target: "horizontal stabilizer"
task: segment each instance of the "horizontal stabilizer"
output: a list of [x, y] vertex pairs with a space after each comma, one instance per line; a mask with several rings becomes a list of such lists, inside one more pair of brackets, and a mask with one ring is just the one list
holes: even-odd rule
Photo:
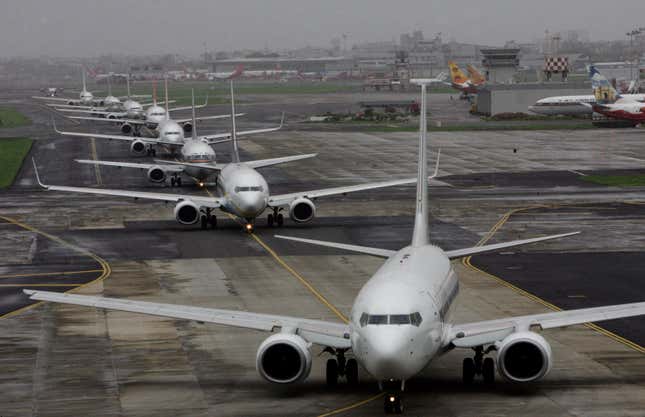
[[502, 249], [540, 242], [567, 237], [579, 234], [581, 232], [575, 232], [528, 239], [511, 241], [502, 243], [459, 249], [450, 251], [446, 251], [446, 255], [451, 259], [460, 258], [484, 253], [497, 251]]
[[331, 242], [299, 238], [279, 235], [275, 235], [276, 238], [294, 241], [327, 247], [362, 253], [379, 257], [388, 258], [396, 253], [396, 251], [384, 249], [337, 243]]

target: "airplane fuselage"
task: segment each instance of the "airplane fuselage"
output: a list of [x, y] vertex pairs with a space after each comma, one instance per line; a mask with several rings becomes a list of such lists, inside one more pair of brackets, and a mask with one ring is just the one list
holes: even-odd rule
[[375, 378], [380, 381], [394, 380], [403, 382], [417, 374], [427, 366], [429, 362], [441, 352], [448, 322], [459, 287], [457, 277], [448, 258], [440, 248], [430, 245], [419, 247], [407, 246], [388, 259], [362, 288], [353, 305], [350, 325], [352, 350], [358, 362]]
[[593, 105], [593, 109], [595, 112], [611, 118], [622, 120], [627, 120], [640, 123], [645, 122], [645, 104], [639, 103], [631, 103], [627, 104], [597, 105]]
[[[206, 143], [199, 140], [187, 139], [184, 145], [181, 149], [181, 159], [183, 162], [194, 163], [212, 163], [216, 161], [216, 154], [212, 147]], [[214, 173], [212, 170], [194, 167], [192, 166], [186, 166], [184, 169], [185, 174], [190, 176], [199, 180], [204, 180]]]

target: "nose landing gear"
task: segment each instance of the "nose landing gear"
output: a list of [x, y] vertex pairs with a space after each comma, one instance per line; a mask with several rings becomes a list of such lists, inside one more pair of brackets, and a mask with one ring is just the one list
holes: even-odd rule
[[403, 401], [402, 399], [403, 383], [402, 381], [392, 380], [382, 382], [382, 387], [385, 391], [384, 402], [384, 410], [386, 414], [402, 414], [404, 410]]
[[339, 349], [325, 348], [324, 352], [329, 353], [337, 357], [329, 359], [326, 364], [326, 382], [328, 387], [334, 387], [337, 385], [339, 376], [344, 376], [348, 385], [355, 386], [358, 384], [358, 365], [356, 360], [352, 358], [347, 360], [345, 357], [346, 350]]
[[484, 351], [483, 345], [474, 348], [475, 354], [473, 358], [464, 358], [463, 363], [463, 382], [468, 385], [472, 384], [476, 375], [481, 375], [485, 384], [493, 384], [495, 380], [495, 364], [493, 358], [490, 357], [484, 358], [484, 355], [495, 349], [493, 345]]

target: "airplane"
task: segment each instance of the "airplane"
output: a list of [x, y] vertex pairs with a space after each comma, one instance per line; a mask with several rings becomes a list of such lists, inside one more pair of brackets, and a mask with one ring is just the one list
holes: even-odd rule
[[[177, 203], [173, 212], [177, 221], [185, 225], [193, 225], [201, 221], [202, 228], [206, 229], [209, 223], [214, 229], [217, 219], [211, 212], [217, 208], [247, 222], [243, 226], [248, 233], [253, 231], [255, 220], [267, 209], [271, 211], [267, 218], [268, 226], [283, 226], [284, 216], [280, 212], [286, 208], [291, 219], [297, 223], [309, 222], [315, 217], [316, 209], [314, 200], [321, 197], [348, 194], [346, 193], [410, 184], [416, 182], [416, 178], [394, 180], [275, 195], [270, 194], [267, 180], [255, 169], [304, 158], [303, 155], [244, 162], [240, 161], [237, 143], [238, 134], [236, 127], [235, 116], [233, 116], [231, 140], [232, 146], [232, 162], [224, 164], [197, 163], [165, 161], [165, 163], [188, 167], [207, 169], [218, 174], [217, 188], [218, 196], [214, 197], [115, 190], [93, 188], [44, 185], [37, 176], [40, 185], [49, 190], [129, 197]], [[235, 115], [235, 103], [233, 91], [233, 85], [231, 81], [231, 114]]]
[[637, 101], [630, 97], [626, 97], [618, 93], [608, 80], [594, 66], [590, 66], [590, 76], [596, 100], [595, 104], [588, 104], [594, 112], [598, 113], [610, 118], [622, 120], [626, 120], [637, 123], [645, 122], [645, 103]]
[[463, 97], [467, 97], [469, 95], [478, 93], [478, 87], [482, 85], [486, 80], [480, 80], [477, 82], [465, 76], [465, 75], [454, 61], [448, 61], [449, 69], [450, 69], [451, 83], [449, 83], [452, 87], [462, 92]]
[[104, 99], [99, 99], [95, 98], [93, 94], [87, 90], [86, 81], [86, 74], [84, 68], [82, 71], [82, 89], [79, 94], [79, 98], [77, 99], [57, 97], [49, 95], [47, 96], [33, 96], [34, 99], [54, 101], [61, 102], [65, 102], [71, 106], [86, 105], [84, 106], [104, 105]]
[[[495, 362], [492, 357], [483, 357], [497, 350], [497, 371], [506, 378], [517, 383], [528, 383], [544, 377], [552, 366], [552, 353], [549, 342], [536, 331], [597, 321], [645, 315], [645, 302], [544, 313], [457, 324], [450, 320], [459, 288], [459, 283], [450, 260], [570, 236], [578, 232], [444, 251], [429, 242], [426, 144], [427, 140], [426, 111], [426, 83], [422, 80], [414, 80], [421, 88], [421, 112], [415, 219], [411, 244], [398, 251], [280, 236], [292, 240], [388, 258], [361, 289], [354, 301], [348, 323], [272, 314], [158, 303], [135, 300], [81, 295], [34, 290], [23, 290], [32, 300], [53, 302], [210, 323], [273, 333], [259, 345], [255, 361], [258, 374], [267, 381], [278, 384], [289, 384], [303, 381], [309, 375], [312, 365], [312, 345], [317, 345], [333, 356], [326, 362], [326, 383], [334, 387], [342, 375], [350, 387], [357, 386], [359, 365], [377, 380], [380, 389], [385, 391], [384, 410], [388, 413], [403, 413], [402, 395], [406, 381], [425, 369], [434, 358], [456, 348], [475, 350], [475, 357], [465, 357], [461, 376], [466, 384], [472, 383], [476, 375], [481, 375], [489, 384], [495, 379]], [[345, 359], [350, 352], [353, 357]]]
[[[58, 130], [54, 121], [52, 123], [55, 131], [59, 134], [69, 136], [123, 141], [130, 143], [130, 150], [132, 154], [139, 155], [156, 156], [156, 151], [155, 146], [162, 146], [168, 148], [171, 153], [175, 153], [184, 146], [185, 138], [185, 132], [189, 123], [190, 129], [194, 128], [189, 119], [174, 120], [170, 118], [170, 111], [168, 105], [168, 90], [166, 85], [166, 97], [165, 101], [166, 107], [162, 119], [157, 122], [155, 127], [158, 133], [158, 137], [131, 136], [64, 131]], [[229, 140], [232, 133], [222, 133], [200, 136], [199, 140], [211, 145], [222, 142], [222, 139]], [[276, 131], [282, 128], [282, 123], [279, 127], [243, 131], [238, 133], [239, 136], [271, 132]], [[229, 114], [224, 116], [207, 116], [200, 118], [203, 119], [229, 118]], [[184, 124], [184, 127], [180, 126], [180, 122]], [[128, 123], [134, 123], [131, 119]]]
[[47, 87], [45, 88], [41, 88], [40, 91], [46, 94], [46, 98], [54, 97], [58, 97], [58, 93], [62, 93], [63, 89], [58, 87]]
[[472, 82], [476, 85], [480, 85], [485, 83], [486, 81], [485, 77], [473, 66], [471, 64], [467, 64], [466, 68]]
[[244, 72], [244, 66], [241, 64], [236, 67], [234, 71], [226, 72], [212, 72], [207, 74], [208, 81], [217, 80], [230, 80], [240, 77]]
[[[142, 163], [120, 162], [90, 160], [80, 159], [74, 161], [84, 164], [122, 168], [132, 168], [146, 171], [146, 176], [152, 183], [164, 183], [169, 176], [171, 187], [182, 185], [181, 173], [195, 179], [200, 187], [205, 186], [204, 181], [209, 177], [218, 172], [216, 162], [216, 153], [210, 145], [229, 141], [229, 138], [217, 141], [205, 141], [197, 136], [194, 96], [194, 89], [192, 95], [192, 122], [191, 137], [184, 140], [184, 145], [180, 148], [178, 162], [173, 160], [170, 164], [163, 160], [155, 160], [155, 163]], [[282, 158], [282, 162], [289, 162], [315, 156], [315, 154], [294, 157]], [[276, 129], [253, 130], [253, 133], [262, 133]], [[189, 164], [205, 164], [204, 167], [180, 164], [183, 162]], [[237, 132], [238, 136], [245, 132]], [[259, 168], [258, 161], [254, 161]]]

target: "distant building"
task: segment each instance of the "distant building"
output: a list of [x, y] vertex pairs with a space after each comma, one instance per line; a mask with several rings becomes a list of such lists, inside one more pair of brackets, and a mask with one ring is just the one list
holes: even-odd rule
[[492, 83], [512, 83], [519, 69], [519, 48], [493, 48], [489, 49], [483, 49], [480, 51], [483, 57], [482, 64], [485, 70], [485, 75], [487, 80]]

